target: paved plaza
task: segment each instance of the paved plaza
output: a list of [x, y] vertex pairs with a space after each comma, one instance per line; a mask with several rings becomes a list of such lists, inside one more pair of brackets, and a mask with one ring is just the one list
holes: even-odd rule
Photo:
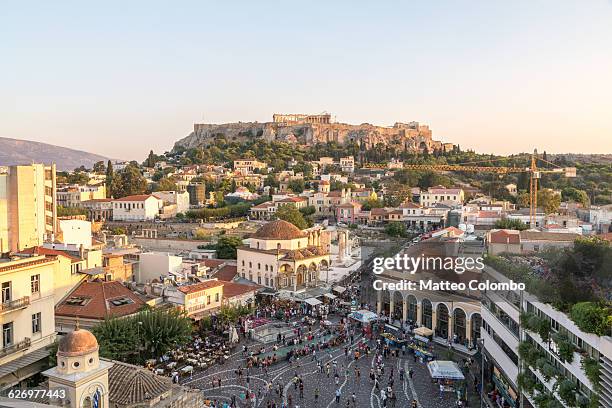
[[[456, 407], [456, 395], [451, 392], [440, 393], [437, 385], [431, 381], [426, 365], [415, 360], [413, 354], [383, 357], [384, 368], [377, 385], [370, 377], [370, 371], [376, 358], [376, 342], [371, 340], [372, 351], [355, 360], [353, 352], [363, 337], [355, 337], [353, 344], [345, 343], [337, 347], [320, 351], [316, 355], [316, 361], [310, 354], [290, 363], [285, 360], [278, 362], [267, 369], [257, 368], [246, 369], [246, 361], [242, 349], [234, 353], [224, 365], [216, 366], [204, 372], [196, 373], [190, 378], [185, 378], [182, 383], [191, 387], [200, 389], [209, 400], [216, 401], [220, 407], [225, 402], [229, 404], [233, 400], [238, 407], [282, 407], [284, 402], [287, 407], [369, 407], [373, 408], [390, 407], [411, 407], [413, 399], [418, 402], [418, 407], [427, 408], [439, 408]], [[386, 406], [381, 397], [381, 389], [386, 391], [392, 374], [392, 388], [395, 400], [387, 398]], [[249, 351], [259, 349], [263, 344], [256, 342], [250, 342]], [[400, 368], [405, 370], [404, 380], [400, 380]], [[341, 391], [339, 402], [335, 402], [337, 390]], [[255, 399], [246, 398], [249, 391], [255, 395]], [[303, 387], [299, 386], [300, 381], [295, 381], [296, 377], [302, 380]], [[237, 370], [242, 366], [242, 372], [239, 377]], [[270, 349], [273, 343], [268, 343], [266, 350]], [[320, 329], [316, 329], [315, 335], [320, 334]], [[479, 406], [474, 399], [472, 406]], [[407, 373], [413, 371], [412, 379]], [[467, 384], [471, 383], [470, 373]]]

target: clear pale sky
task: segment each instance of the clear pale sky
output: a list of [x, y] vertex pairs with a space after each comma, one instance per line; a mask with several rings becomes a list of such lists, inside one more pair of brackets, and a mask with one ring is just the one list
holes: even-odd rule
[[4, 2], [0, 14], [0, 136], [40, 141], [89, 151], [116, 158], [143, 159], [150, 148], [162, 153], [191, 131], [193, 122], [270, 121], [273, 113], [317, 113], [327, 110], [341, 122], [391, 125], [396, 121], [419, 121], [430, 125], [435, 137], [484, 152], [507, 153], [525, 151], [612, 153], [612, 0], [577, 0], [319, 1], [146, 1], [86, 2], [72, 1]]

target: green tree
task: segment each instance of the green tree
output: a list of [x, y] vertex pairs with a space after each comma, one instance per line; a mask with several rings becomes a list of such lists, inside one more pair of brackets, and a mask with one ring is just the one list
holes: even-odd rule
[[111, 188], [115, 198], [119, 198], [132, 195], [144, 194], [147, 189], [147, 183], [145, 179], [142, 175], [139, 168], [137, 166], [130, 164], [124, 169], [116, 173], [113, 178]]
[[80, 207], [66, 207], [59, 205], [57, 207], [57, 216], [62, 217], [67, 216], [84, 215], [88, 215], [88, 211], [86, 208]]
[[589, 199], [588, 195], [586, 191], [577, 189], [573, 187], [567, 187], [562, 190], [562, 196], [563, 200], [567, 201], [571, 201], [582, 204], [584, 208], [589, 206]]
[[405, 237], [407, 234], [406, 226], [404, 223], [400, 222], [391, 222], [385, 226], [385, 231], [389, 236], [398, 237]]
[[308, 224], [306, 220], [300, 211], [293, 205], [288, 204], [286, 205], [280, 206], [276, 213], [277, 218], [291, 223], [300, 229], [308, 228]]
[[155, 185], [154, 191], [175, 191], [177, 190], [177, 186], [176, 181], [173, 177], [162, 177]]
[[288, 188], [293, 192], [297, 194], [299, 194], [303, 192], [305, 187], [305, 183], [303, 179], [293, 179], [288, 182]]
[[523, 193], [519, 193], [516, 199], [516, 202], [519, 208], [526, 208], [530, 207], [530, 196], [528, 192], [521, 192]]
[[154, 153], [153, 150], [150, 150], [149, 154], [146, 161], [146, 167], [150, 167], [150, 168], [154, 167], [156, 162], [156, 158]]
[[105, 181], [106, 183], [106, 187], [107, 197], [112, 197], [112, 184], [114, 176], [114, 173], [112, 164], [111, 160], [108, 160], [106, 168], [106, 177]]
[[217, 256], [220, 259], [237, 259], [237, 248], [243, 245], [242, 239], [240, 237], [223, 235], [225, 236], [220, 237], [216, 246]]
[[494, 228], [499, 229], [505, 229], [522, 231], [527, 229], [528, 227], [527, 225], [520, 220], [516, 219], [505, 218], [499, 220], [495, 222]]
[[106, 169], [104, 162], [105, 161], [98, 161], [94, 164], [93, 169], [93, 171], [96, 173], [101, 174], [105, 173]]
[[544, 210], [546, 214], [556, 213], [558, 211], [561, 201], [561, 196], [553, 191], [549, 189], [544, 189], [539, 191], [537, 195], [538, 201], [538, 206]]
[[382, 200], [369, 198], [371, 199], [366, 200], [362, 205], [362, 210], [365, 211], [369, 211], [374, 208], [380, 208], [384, 207], [384, 204]]

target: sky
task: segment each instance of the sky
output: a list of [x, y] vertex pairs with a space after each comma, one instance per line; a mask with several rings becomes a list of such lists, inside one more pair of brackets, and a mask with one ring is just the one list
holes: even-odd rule
[[162, 153], [191, 132], [194, 122], [219, 123], [242, 121], [271, 121], [272, 113], [332, 113], [339, 122], [359, 124], [364, 122], [387, 126], [397, 122], [418, 121], [429, 125], [435, 138], [481, 152], [506, 154], [529, 151], [592, 153], [612, 153], [612, 0], [588, 0], [308, 1], [101, 1], [26, 1], [4, 2], [0, 14], [0, 136], [38, 141], [84, 150], [119, 159], [144, 159], [150, 149]]

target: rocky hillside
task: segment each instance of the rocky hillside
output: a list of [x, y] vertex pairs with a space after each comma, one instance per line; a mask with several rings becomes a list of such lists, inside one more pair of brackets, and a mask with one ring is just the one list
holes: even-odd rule
[[108, 158], [99, 155], [73, 149], [38, 142], [0, 137], [0, 165], [4, 166], [20, 164], [39, 163], [43, 163], [47, 164], [55, 162], [59, 171], [72, 170], [83, 165], [87, 168], [91, 168], [95, 162], [102, 160], [107, 162]]
[[269, 141], [277, 140], [294, 144], [309, 145], [333, 141], [341, 144], [349, 142], [361, 143], [366, 148], [370, 148], [379, 144], [396, 146], [396, 148], [417, 151], [426, 147], [431, 151], [436, 148], [452, 148], [452, 144], [445, 144], [433, 140], [431, 131], [427, 125], [422, 125], [416, 122], [404, 123], [397, 123], [389, 127], [377, 126], [366, 123], [358, 125], [339, 123], [304, 123], [254, 122], [239, 122], [222, 124], [195, 124], [193, 132], [188, 136], [176, 142], [175, 147], [192, 148], [210, 145], [216, 137], [223, 137], [227, 140], [240, 142], [256, 138], [260, 138]]

